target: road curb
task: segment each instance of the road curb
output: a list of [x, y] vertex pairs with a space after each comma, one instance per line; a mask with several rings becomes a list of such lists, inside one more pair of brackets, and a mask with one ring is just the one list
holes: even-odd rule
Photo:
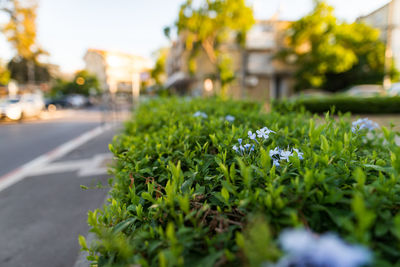
[[[91, 262], [87, 259], [87, 256], [89, 256], [89, 253], [87, 251], [81, 250], [73, 267], [89, 267], [91, 266]], [[87, 243], [89, 247], [96, 238], [95, 234], [91, 232], [88, 232], [87, 236], [85, 238]], [[105, 206], [106, 204], [107, 206], [107, 200], [111, 197], [110, 195], [110, 191], [109, 191], [103, 202]]]
[[[86, 251], [80, 251], [80, 252], [76, 261], [73, 267], [89, 267], [91, 263], [87, 260], [87, 256], [89, 256], [89, 253]], [[85, 237], [87, 244], [91, 244], [95, 238], [95, 234], [91, 233], [87, 233], [89, 234]]]
[[78, 147], [84, 144], [90, 140], [109, 130], [113, 128], [114, 124], [108, 123], [90, 130], [71, 140], [40, 156], [27, 163], [16, 169], [0, 177], [0, 192], [11, 186], [16, 183], [28, 177], [33, 170], [40, 168], [50, 162], [62, 157]]

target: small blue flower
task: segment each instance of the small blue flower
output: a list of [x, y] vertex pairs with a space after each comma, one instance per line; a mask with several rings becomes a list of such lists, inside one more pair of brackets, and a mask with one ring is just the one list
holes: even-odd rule
[[236, 152], [239, 152], [239, 148], [235, 145], [231, 148]]
[[257, 137], [267, 139], [269, 138], [269, 135], [265, 133], [265, 132], [261, 130], [257, 130], [256, 133], [257, 133]]
[[[294, 156], [293, 152], [288, 148], [288, 150], [283, 150], [278, 147], [277, 146], [274, 150], [270, 150], [269, 153], [270, 158], [273, 160], [273, 163], [275, 166], [279, 166], [280, 164], [280, 160], [287, 160], [285, 161], [289, 162], [290, 157]], [[302, 160], [303, 160], [303, 153], [298, 150], [298, 149], [295, 148], [292, 150], [296, 152], [299, 159]]]
[[283, 160], [287, 160], [285, 161], [289, 162], [289, 157], [291, 157], [293, 155], [291, 151], [286, 150], [282, 150], [280, 154], [280, 159]]
[[235, 117], [234, 116], [228, 115], [225, 117], [225, 121], [226, 119], [227, 121], [232, 123], [233, 121], [234, 123]]
[[206, 113], [199, 111], [195, 112], [193, 115], [194, 117], [198, 117], [207, 118], [208, 117]]
[[275, 132], [266, 127], [263, 127], [261, 130], [265, 133], [269, 135], [271, 133], [275, 133]]
[[273, 158], [279, 155], [280, 155], [281, 151], [282, 150], [278, 147], [277, 146], [274, 150], [270, 150], [269, 153], [270, 158]]
[[352, 122], [352, 132], [354, 133], [360, 130], [362, 130], [366, 129], [370, 131], [379, 128], [379, 124], [373, 121], [368, 119], [369, 118], [365, 118], [363, 119], [359, 119], [356, 121]]
[[239, 137], [238, 142], [241, 146], [242, 142], [242, 139], [240, 138]]
[[265, 139], [268, 139], [269, 138], [269, 134], [271, 133], [275, 133], [275, 132], [271, 130], [266, 127], [264, 127], [256, 131], [257, 135], [257, 137]]
[[295, 151], [296, 152], [299, 159], [302, 160], [304, 159], [303, 156], [304, 153], [300, 152], [298, 149], [294, 148], [293, 147], [293, 151]]
[[279, 160], [277, 159], [273, 159], [273, 165], [277, 167], [281, 166], [280, 165]]
[[241, 141], [239, 145], [240, 146], [235, 145], [231, 148], [237, 153], [243, 155], [243, 154], [245, 150], [245, 146], [244, 148], [241, 144]]
[[251, 145], [249, 144], [245, 144], [244, 147], [247, 151], [248, 150], [251, 148]]
[[253, 131], [248, 131], [248, 137], [252, 140], [256, 140], [256, 134], [254, 133], [251, 132]]
[[277, 147], [273, 150], [270, 150], [269, 153], [270, 158], [273, 160], [273, 165], [277, 167], [281, 166], [280, 165], [280, 162], [279, 162], [281, 150], [279, 147]]

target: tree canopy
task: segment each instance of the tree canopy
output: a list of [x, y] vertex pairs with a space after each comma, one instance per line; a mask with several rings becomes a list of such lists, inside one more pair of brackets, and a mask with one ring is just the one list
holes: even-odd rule
[[88, 96], [92, 93], [99, 93], [101, 90], [99, 82], [96, 76], [89, 73], [85, 70], [83, 70], [76, 73], [72, 81], [65, 81], [60, 79], [56, 81], [56, 83], [52, 90], [51, 95], [58, 95], [79, 94]]
[[347, 87], [354, 84], [367, 83], [381, 83], [383, 79], [384, 69], [384, 61], [385, 45], [379, 38], [379, 31], [365, 24], [357, 22], [351, 23], [340, 22], [334, 15], [334, 9], [323, 1], [315, 1], [315, 6], [312, 12], [292, 24], [287, 37], [288, 47], [281, 51], [280, 56], [286, 60], [293, 63], [297, 66], [296, 78], [297, 82], [296, 86], [298, 90], [313, 88], [319, 88], [334, 91]]
[[0, 62], [0, 85], [4, 85], [8, 84], [8, 83], [10, 79], [10, 73]]
[[168, 49], [166, 48], [160, 48], [156, 53], [157, 59], [154, 67], [151, 71], [150, 74], [152, 79], [154, 79], [154, 80], [157, 85], [161, 85], [162, 84], [164, 79], [165, 79], [165, 72], [166, 62], [168, 54]]
[[38, 6], [36, 0], [2, 0], [0, 3], [0, 11], [2, 11], [9, 15], [9, 19], [2, 29], [1, 29], [9, 43], [12, 45], [16, 52], [16, 56], [10, 61], [9, 65], [12, 78], [20, 82], [46, 81], [50, 78], [49, 73], [45, 66], [39, 63], [39, 56], [48, 54], [37, 43], [37, 31], [36, 24], [37, 8]]
[[[34, 60], [29, 60], [23, 57], [15, 57], [8, 63], [7, 67], [10, 73], [10, 77], [15, 80], [19, 83], [23, 84], [28, 83], [32, 81], [39, 82], [48, 82], [51, 78], [51, 76], [47, 66], [43, 65], [38, 62]], [[31, 74], [33, 76], [30, 76], [30, 72]]]
[[13, 4], [12, 9], [9, 9], [10, 19], [6, 25], [4, 26], [3, 31], [7, 39], [13, 46], [17, 52], [19, 56], [27, 59], [31, 59], [34, 55], [37, 49], [36, 44], [36, 15], [37, 6], [35, 3], [28, 5], [22, 3], [18, 0], [13, 0], [12, 2]]
[[236, 44], [244, 45], [247, 31], [251, 28], [254, 23], [253, 10], [247, 6], [245, 0], [216, 0], [196, 1], [188, 0], [180, 6], [179, 16], [176, 25], [178, 34], [184, 34], [186, 41], [185, 49], [190, 53], [188, 61], [189, 71], [193, 73], [196, 71], [195, 59], [201, 49], [204, 51], [211, 63], [215, 66], [215, 70], [223, 88], [234, 78], [233, 73], [230, 69], [230, 64], [227, 64], [227, 58], [221, 46], [234, 36]]

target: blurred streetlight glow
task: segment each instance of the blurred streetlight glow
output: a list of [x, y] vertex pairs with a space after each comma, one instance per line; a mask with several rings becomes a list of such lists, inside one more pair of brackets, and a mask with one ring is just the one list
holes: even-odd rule
[[76, 79], [76, 83], [79, 85], [83, 85], [85, 83], [85, 79], [83, 77], [79, 77]]

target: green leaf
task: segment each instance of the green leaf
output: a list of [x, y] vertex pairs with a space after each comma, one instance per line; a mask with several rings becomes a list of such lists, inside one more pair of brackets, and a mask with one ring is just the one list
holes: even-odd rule
[[224, 186], [221, 190], [221, 194], [227, 204], [229, 201], [229, 194], [228, 189], [227, 191], [225, 187]]
[[79, 244], [81, 246], [82, 250], [87, 251], [88, 251], [88, 249], [85, 237], [84, 237], [81, 235], [78, 236]]

